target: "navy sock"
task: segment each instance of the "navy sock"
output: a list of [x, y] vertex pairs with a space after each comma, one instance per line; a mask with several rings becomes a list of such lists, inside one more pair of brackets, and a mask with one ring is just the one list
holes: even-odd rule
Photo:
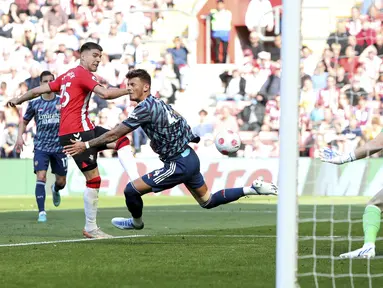
[[235, 201], [244, 196], [243, 188], [242, 187], [240, 188], [234, 188], [224, 189], [217, 192], [211, 195], [210, 199], [201, 205], [204, 208], [210, 209], [215, 207]]
[[141, 195], [130, 182], [129, 182], [124, 191], [126, 205], [131, 214], [133, 218], [138, 218], [142, 217], [143, 203]]
[[36, 185], [35, 191], [36, 201], [38, 206], [39, 212], [44, 211], [45, 211], [45, 199], [46, 195], [45, 188], [45, 182], [43, 181], [37, 180]]

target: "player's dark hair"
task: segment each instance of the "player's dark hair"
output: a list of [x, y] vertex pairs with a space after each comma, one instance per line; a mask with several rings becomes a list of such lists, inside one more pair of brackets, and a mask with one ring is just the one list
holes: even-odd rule
[[103, 51], [102, 47], [96, 43], [92, 42], [87, 42], [83, 44], [80, 49], [80, 53], [84, 53], [82, 52], [87, 51], [95, 49], [100, 51], [101, 52]]
[[48, 76], [52, 76], [54, 80], [55, 78], [55, 76], [49, 71], [44, 71], [40, 74], [39, 81], [42, 82], [43, 78], [43, 77]]
[[150, 85], [151, 85], [151, 77], [147, 71], [143, 69], [136, 69], [129, 71], [126, 75], [126, 77], [127, 79], [138, 78], [142, 81]]

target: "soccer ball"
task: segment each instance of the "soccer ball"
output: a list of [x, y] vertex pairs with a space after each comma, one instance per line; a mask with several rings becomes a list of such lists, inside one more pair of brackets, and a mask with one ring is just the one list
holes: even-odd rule
[[241, 140], [238, 134], [230, 130], [223, 130], [225, 131], [220, 131], [216, 136], [215, 141], [215, 145], [217, 149], [221, 154], [226, 155], [237, 152], [239, 149], [241, 144]]

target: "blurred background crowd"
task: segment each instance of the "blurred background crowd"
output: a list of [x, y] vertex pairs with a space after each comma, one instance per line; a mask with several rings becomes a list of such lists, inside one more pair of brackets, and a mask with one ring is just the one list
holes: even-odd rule
[[[33, 154], [34, 125], [30, 126], [25, 136], [26, 147], [21, 154], [13, 149], [17, 136], [17, 127], [26, 107], [7, 108], [3, 105], [12, 97], [17, 97], [39, 84], [38, 76], [44, 70], [49, 70], [57, 76], [78, 64], [78, 50], [83, 42], [92, 41], [99, 43], [105, 51], [96, 75], [103, 86], [124, 87], [124, 78], [129, 69], [144, 68], [153, 76], [152, 94], [171, 104], [177, 105], [188, 93], [193, 76], [191, 59], [193, 51], [188, 46], [183, 35], [169, 38], [165, 48], [160, 50], [149, 49], [148, 45], [168, 14], [159, 12], [146, 12], [153, 8], [168, 9], [176, 8], [183, 0], [31, 0], [0, 0], [0, 137], [1, 157], [31, 158]], [[310, 46], [303, 45], [301, 52], [301, 83], [299, 111], [299, 148], [301, 157], [315, 157], [319, 148], [329, 144], [340, 152], [353, 149], [373, 138], [381, 131], [383, 111], [383, 1], [365, 0], [361, 5], [352, 8], [347, 19], [338, 21], [336, 30], [328, 35], [323, 53], [315, 56]], [[202, 137], [202, 141], [194, 147], [199, 154], [220, 157], [213, 144], [215, 133], [223, 128], [239, 132], [243, 143], [242, 148], [234, 157], [279, 157], [280, 78], [283, 65], [280, 53], [282, 43], [280, 34], [272, 34], [275, 38], [272, 43], [263, 41], [265, 35], [269, 35], [277, 24], [273, 14], [256, 22], [257, 13], [271, 9], [270, 0], [251, 0], [246, 12], [246, 25], [249, 37], [245, 44], [241, 43], [243, 54], [240, 63], [236, 63], [234, 68], [223, 69], [215, 76], [220, 84], [208, 105], [201, 105], [191, 124], [194, 131]], [[211, 23], [212, 63], [226, 63], [232, 17], [224, 1], [217, 1], [216, 8], [210, 11]], [[91, 118], [96, 124], [110, 129], [127, 117], [134, 106], [126, 97], [107, 102], [94, 94], [90, 103]], [[151, 156], [152, 152], [145, 134], [139, 129], [130, 136], [137, 156]], [[113, 151], [104, 151], [101, 157], [113, 157]]]

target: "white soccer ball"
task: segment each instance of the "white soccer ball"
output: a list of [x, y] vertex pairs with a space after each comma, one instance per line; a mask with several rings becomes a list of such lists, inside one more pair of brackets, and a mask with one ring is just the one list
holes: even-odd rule
[[221, 154], [226, 155], [237, 152], [239, 149], [241, 144], [241, 140], [238, 133], [236, 133], [230, 130], [223, 130], [225, 131], [221, 131], [216, 135], [215, 140], [215, 145], [217, 149]]

